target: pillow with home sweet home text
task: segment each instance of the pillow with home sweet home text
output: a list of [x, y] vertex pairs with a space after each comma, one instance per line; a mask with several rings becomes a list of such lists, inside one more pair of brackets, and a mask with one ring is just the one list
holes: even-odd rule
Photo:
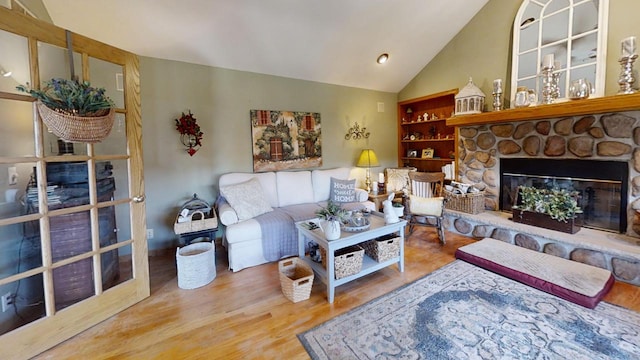
[[331, 177], [330, 182], [330, 192], [329, 201], [336, 203], [345, 203], [356, 202], [355, 179], [351, 180], [342, 180]]

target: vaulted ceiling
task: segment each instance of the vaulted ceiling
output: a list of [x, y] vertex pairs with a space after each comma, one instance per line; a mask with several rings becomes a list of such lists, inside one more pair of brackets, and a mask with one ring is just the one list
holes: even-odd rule
[[[129, 51], [144, 56], [347, 86], [398, 93], [460, 30], [489, 0], [197, 0], [42, 0], [55, 25]], [[377, 64], [376, 59], [381, 53], [389, 53], [389, 61], [383, 65]]]

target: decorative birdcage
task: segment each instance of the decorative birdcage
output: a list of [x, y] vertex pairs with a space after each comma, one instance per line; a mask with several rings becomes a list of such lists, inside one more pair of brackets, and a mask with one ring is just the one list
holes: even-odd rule
[[470, 76], [468, 84], [455, 96], [455, 115], [477, 114], [481, 113], [484, 107], [485, 95], [473, 82], [472, 78]]

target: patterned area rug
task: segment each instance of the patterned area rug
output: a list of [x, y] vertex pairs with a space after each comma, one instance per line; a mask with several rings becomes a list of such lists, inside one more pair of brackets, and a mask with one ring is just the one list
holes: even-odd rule
[[297, 336], [313, 359], [576, 359], [640, 359], [640, 314], [626, 309], [602, 302], [593, 310], [569, 302], [459, 260], [457, 260], [427, 276], [324, 323]]

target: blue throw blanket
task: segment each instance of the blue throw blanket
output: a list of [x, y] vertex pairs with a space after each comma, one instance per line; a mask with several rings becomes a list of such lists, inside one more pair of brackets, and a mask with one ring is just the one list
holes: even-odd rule
[[315, 204], [303, 204], [301, 205], [294, 205], [282, 208], [274, 208], [274, 211], [263, 214], [254, 219], [261, 225], [262, 236], [263, 254], [266, 260], [271, 261], [276, 261], [284, 257], [298, 255], [298, 234], [295, 226], [295, 222], [311, 219], [315, 217], [315, 211], [321, 208]]

